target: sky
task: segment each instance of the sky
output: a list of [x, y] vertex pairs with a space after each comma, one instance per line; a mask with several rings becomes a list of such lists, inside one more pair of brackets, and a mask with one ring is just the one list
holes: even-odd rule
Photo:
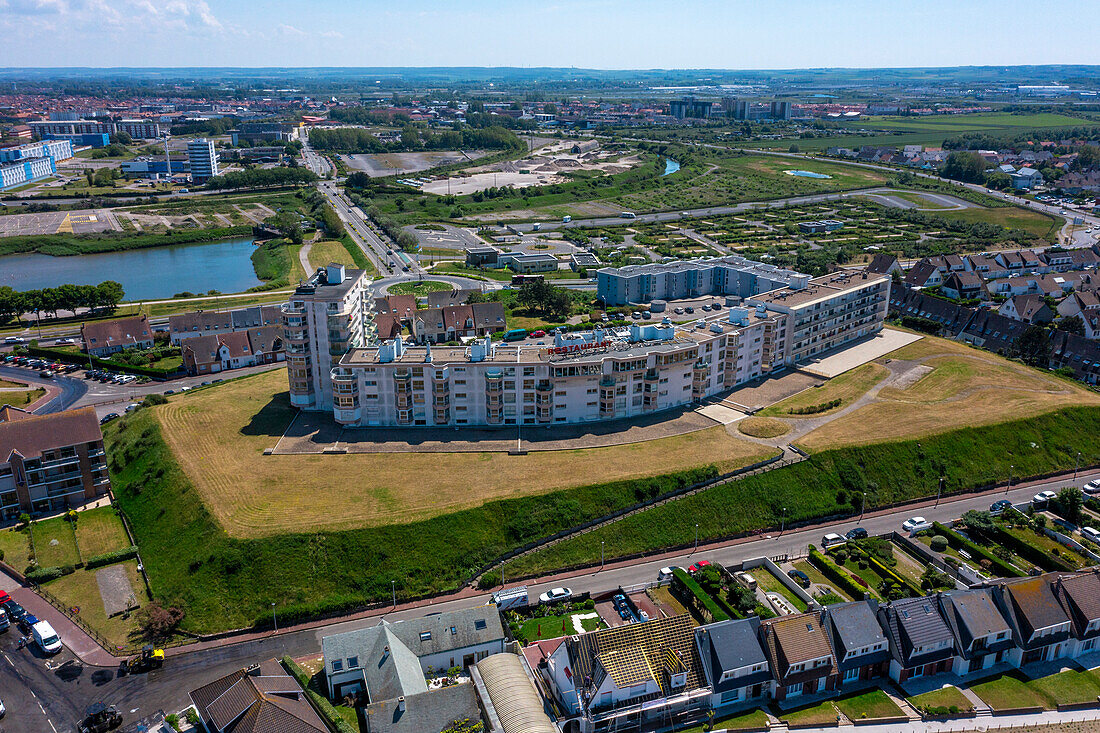
[[401, 0], [41, 0], [0, 0], [0, 67], [121, 66], [158, 67], [185, 66], [543, 66], [609, 69], [696, 68], [757, 69], [1047, 64], [1100, 64], [1100, 44], [1096, 43], [1097, 0], [811, 0], [544, 0]]

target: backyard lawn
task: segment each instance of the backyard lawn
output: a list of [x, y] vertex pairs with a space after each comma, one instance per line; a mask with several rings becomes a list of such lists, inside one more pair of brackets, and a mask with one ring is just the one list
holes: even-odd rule
[[22, 571], [29, 562], [31, 555], [28, 533], [13, 528], [0, 531], [0, 559], [18, 570]]
[[[126, 648], [131, 651], [140, 646], [141, 640], [134, 614], [123, 614], [108, 618], [100, 594], [95, 570], [78, 569], [73, 573], [46, 583], [42, 587], [61, 601], [67, 607], [74, 610], [85, 623], [103, 636], [118, 649]], [[144, 585], [137, 568], [138, 560], [128, 560], [123, 563], [137, 604], [142, 605], [147, 602]]]
[[827, 700], [818, 704], [783, 712], [773, 710], [773, 714], [791, 727], [823, 727], [836, 725], [838, 718], [837, 711], [832, 702]]
[[35, 557], [39, 567], [53, 567], [77, 564], [80, 560], [71, 525], [64, 516], [60, 516], [45, 520], [32, 522], [31, 527]]
[[874, 689], [850, 696], [840, 698], [835, 701], [836, 707], [847, 717], [852, 721], [880, 719], [881, 718], [904, 717], [904, 713], [882, 690]]
[[806, 612], [808, 608], [807, 604], [799, 598], [776, 577], [763, 566], [760, 566], [751, 571], [758, 584], [763, 591], [776, 593], [785, 599], [799, 612]]
[[77, 542], [84, 560], [100, 555], [129, 547], [130, 543], [120, 518], [113, 507], [106, 506], [77, 513], [78, 520], [75, 527]]
[[794, 568], [806, 574], [814, 584], [828, 586], [835, 593], [848, 601], [854, 600], [837, 587], [837, 584], [829, 580], [825, 576], [806, 560], [801, 560], [793, 564]]
[[973, 706], [969, 699], [959, 690], [953, 686], [947, 686], [942, 688], [908, 698], [908, 702], [919, 711], [926, 711], [940, 709], [949, 710], [954, 707], [957, 712], [968, 713], [973, 711]]
[[1049, 705], [1055, 707], [1060, 704], [1072, 704], [1088, 702], [1096, 702], [1100, 694], [1100, 677], [1095, 671], [1077, 670], [1068, 670], [1060, 673], [1029, 681], [1026, 685], [1048, 701]]
[[[563, 636], [577, 634], [571, 619], [574, 613], [560, 615], [532, 618], [523, 622], [517, 635], [518, 640], [525, 644], [542, 639], [551, 639]], [[606, 627], [599, 618], [587, 618], [581, 620], [582, 627], [586, 632]], [[591, 610], [583, 610], [576, 613], [584, 615], [596, 612]]]
[[750, 730], [765, 729], [768, 724], [768, 717], [762, 709], [754, 709], [725, 717], [717, 717], [706, 726], [701, 725], [679, 730], [675, 733], [702, 733], [707, 730], [722, 729], [734, 731], [741, 730]]
[[1050, 708], [1050, 705], [1046, 699], [1021, 679], [1010, 674], [1006, 674], [971, 685], [970, 690], [991, 707], [994, 712], [1019, 708], [1034, 707]]

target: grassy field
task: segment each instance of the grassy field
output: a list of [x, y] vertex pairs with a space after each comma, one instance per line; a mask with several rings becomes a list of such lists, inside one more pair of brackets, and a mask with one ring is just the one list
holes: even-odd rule
[[355, 267], [356, 263], [342, 243], [335, 240], [321, 240], [311, 244], [307, 259], [313, 268], [323, 267], [331, 263], [343, 264], [348, 267]]
[[622, 519], [509, 562], [509, 574], [525, 575], [598, 562], [603, 548], [608, 558], [692, 544], [697, 523], [699, 540], [715, 540], [763, 528], [778, 527], [783, 517], [788, 525], [814, 517], [859, 513], [863, 491], [867, 491], [867, 509], [935, 493], [936, 478], [944, 475], [948, 491], [984, 485], [1006, 477], [1011, 463], [1019, 477], [1073, 468], [1076, 450], [1082, 451], [1082, 464], [1100, 459], [1100, 448], [1090, 438], [1093, 424], [1100, 428], [1100, 407], [1074, 407], [1018, 421], [956, 430], [911, 440], [854, 445], [813, 454], [807, 461], [711, 488]]
[[1088, 702], [1095, 702], [1100, 694], [1100, 675], [1094, 670], [1085, 671], [1073, 669], [1027, 682], [1028, 687], [1048, 702], [1048, 706], [1055, 707], [1059, 704], [1074, 704]]
[[[170, 404], [154, 410], [170, 446], [214, 515], [231, 536], [250, 537], [296, 531], [360, 527], [409, 522], [503, 498], [537, 494], [580, 485], [641, 477], [714, 463], [725, 469], [757, 461], [775, 451], [731, 437], [720, 427], [646, 443], [575, 451], [544, 451], [518, 457], [500, 453], [418, 453], [262, 456], [264, 449], [273, 447], [295, 414], [286, 395], [286, 376], [281, 370], [224, 383], [217, 388], [172, 398]], [[347, 476], [373, 477], [366, 481], [348, 481]]]
[[887, 356], [894, 359], [922, 359], [934, 370], [905, 388], [885, 387], [879, 391], [875, 401], [826, 424], [800, 438], [797, 443], [802, 449], [813, 452], [844, 446], [920, 437], [960, 427], [988, 425], [1026, 415], [1038, 415], [1072, 405], [1100, 405], [1100, 395], [1080, 385], [954, 341], [927, 337]]
[[63, 516], [37, 521], [31, 523], [36, 561], [40, 567], [52, 567], [70, 565], [76, 565], [80, 560], [71, 525]]
[[1051, 707], [1046, 698], [1039, 694], [1022, 679], [1008, 674], [997, 677], [971, 685], [970, 690], [992, 708], [994, 712], [1032, 706]]
[[950, 708], [954, 707], [960, 712], [967, 713], [973, 711], [973, 705], [967, 697], [955, 687], [948, 686], [940, 689], [907, 698], [908, 702], [919, 711], [938, 708]]
[[764, 416], [786, 417], [793, 416], [791, 411], [825, 404], [837, 399], [841, 400], [840, 405], [820, 412], [816, 412], [811, 416], [822, 416], [831, 414], [845, 408], [889, 375], [889, 371], [885, 366], [872, 362], [843, 373], [816, 387], [812, 387], [762, 410], [758, 414]]
[[86, 559], [117, 550], [129, 547], [130, 543], [121, 521], [113, 507], [101, 507], [77, 513], [75, 529], [76, 539], [82, 555]]
[[765, 729], [768, 725], [768, 717], [762, 709], [754, 709], [724, 717], [716, 717], [707, 725], [694, 726], [677, 730], [677, 733], [703, 733], [710, 730], [723, 729], [732, 731], [745, 730], [756, 730]]
[[906, 717], [900, 708], [881, 690], [876, 689], [865, 692], [840, 698], [835, 701], [835, 705], [845, 716], [854, 721], [861, 720], [869, 720], [894, 717]]
[[790, 710], [786, 712], [781, 712], [777, 709], [773, 709], [773, 713], [782, 721], [792, 727], [827, 727], [836, 725], [838, 718], [837, 711], [832, 701], [827, 700], [822, 702]]
[[749, 436], [764, 439], [774, 438], [785, 434], [790, 431], [790, 426], [782, 421], [763, 417], [750, 417], [741, 420], [736, 423], [738, 431]]
[[994, 209], [974, 208], [958, 211], [945, 212], [941, 215], [946, 219], [962, 220], [969, 223], [982, 222], [999, 225], [1009, 229], [1021, 230], [1038, 239], [1049, 239], [1055, 235], [1062, 224], [1061, 220], [1045, 214], [1030, 210], [1016, 207], [1004, 207]]
[[42, 387], [30, 390], [6, 390], [0, 391], [0, 405], [10, 405], [16, 407], [22, 408], [40, 399], [47, 392]]
[[[78, 569], [73, 573], [49, 582], [43, 587], [70, 608], [77, 609], [82, 620], [101, 634], [119, 650], [124, 649], [132, 650], [142, 644], [136, 621], [133, 615], [122, 614], [108, 619], [96, 579], [96, 570]], [[137, 567], [138, 560], [127, 560], [120, 564], [125, 568], [138, 605], [146, 602], [144, 585]]]
[[5, 562], [20, 571], [24, 569], [32, 558], [28, 533], [14, 528], [0, 530], [0, 554]]

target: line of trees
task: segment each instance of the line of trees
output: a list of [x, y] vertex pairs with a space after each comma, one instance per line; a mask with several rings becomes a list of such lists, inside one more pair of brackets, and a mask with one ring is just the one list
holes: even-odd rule
[[310, 184], [319, 179], [315, 174], [306, 168], [298, 167], [277, 167], [267, 169], [255, 168], [232, 172], [210, 178], [207, 184], [207, 188], [218, 190], [268, 187]]
[[80, 308], [114, 310], [123, 299], [124, 291], [120, 283], [116, 281], [104, 281], [97, 285], [83, 285], [65, 284], [55, 287], [24, 291], [17, 291], [9, 286], [0, 287], [0, 321], [5, 322], [24, 313], [33, 312], [37, 315], [43, 312], [50, 313], [56, 317], [58, 310], [75, 311]]
[[458, 129], [435, 132], [408, 124], [402, 131], [400, 142], [384, 143], [367, 129], [355, 128], [316, 129], [310, 133], [310, 143], [317, 150], [335, 151], [349, 153], [374, 153], [439, 150], [478, 149], [501, 150], [525, 150], [526, 146], [513, 132], [500, 125], [478, 128], [467, 126]]

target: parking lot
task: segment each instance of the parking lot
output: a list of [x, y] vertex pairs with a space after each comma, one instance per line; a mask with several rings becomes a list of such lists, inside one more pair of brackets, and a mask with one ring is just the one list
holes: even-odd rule
[[45, 235], [61, 233], [79, 234], [108, 231], [121, 231], [121, 227], [110, 212], [101, 209], [74, 211], [25, 213], [0, 216], [0, 237], [9, 236]]

